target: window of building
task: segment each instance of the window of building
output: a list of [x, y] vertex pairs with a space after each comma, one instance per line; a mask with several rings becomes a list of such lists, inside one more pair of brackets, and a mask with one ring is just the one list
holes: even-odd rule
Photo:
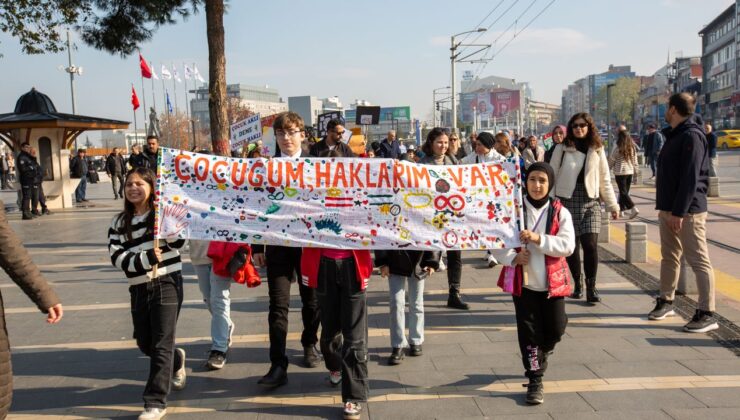
[[43, 169], [43, 181], [50, 181], [54, 180], [53, 164], [52, 155], [52, 149], [51, 140], [46, 137], [41, 137], [38, 141], [38, 154], [39, 162]]

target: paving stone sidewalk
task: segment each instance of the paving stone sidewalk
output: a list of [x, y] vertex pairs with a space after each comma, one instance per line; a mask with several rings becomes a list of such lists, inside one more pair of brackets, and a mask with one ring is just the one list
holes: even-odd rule
[[[446, 309], [446, 278], [444, 273], [435, 274], [426, 283], [426, 337], [423, 357], [407, 357], [401, 366], [386, 366], [389, 350], [387, 281], [375, 275], [368, 289], [371, 398], [363, 418], [483, 418], [582, 419], [598, 418], [639, 419], [740, 419], [740, 358], [709, 336], [681, 332], [685, 319], [675, 318], [660, 322], [647, 321], [646, 314], [654, 305], [652, 297], [603, 263], [598, 270], [604, 304], [589, 306], [582, 301], [568, 301], [567, 308], [570, 321], [564, 339], [557, 347], [546, 376], [546, 403], [531, 408], [524, 403], [523, 373], [517, 344], [512, 299], [495, 288], [499, 269], [488, 269], [480, 252], [464, 253], [463, 289], [470, 311]], [[105, 245], [107, 225], [121, 202], [110, 200], [110, 183], [88, 186], [95, 207], [59, 213], [30, 222], [21, 222], [18, 215], [10, 215], [12, 224], [62, 298], [66, 309], [64, 321], [58, 326], [46, 326], [43, 317], [5, 274], [0, 277], [13, 356], [15, 394], [10, 419], [135, 418], [141, 408], [141, 396], [149, 363], [133, 345], [127, 286], [119, 271], [110, 266]], [[269, 393], [257, 387], [256, 382], [269, 368], [267, 329], [267, 285], [252, 289], [237, 285], [232, 286], [232, 317], [236, 324], [234, 343], [225, 370], [212, 372], [203, 367], [208, 352], [209, 314], [202, 303], [192, 268], [185, 264], [185, 301], [178, 326], [178, 340], [188, 352], [188, 384], [185, 390], [172, 393], [168, 419], [253, 418], [341, 418], [339, 389], [329, 388], [324, 368], [307, 369], [300, 366], [300, 302], [296, 286], [291, 304], [289, 345], [289, 384]]]

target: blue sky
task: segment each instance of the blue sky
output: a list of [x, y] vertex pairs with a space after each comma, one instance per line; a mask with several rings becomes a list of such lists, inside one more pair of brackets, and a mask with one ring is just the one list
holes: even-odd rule
[[[532, 7], [514, 26], [520, 29], [551, 0], [392, 1], [378, 0], [372, 2], [311, 0], [294, 1], [284, 0], [258, 1], [231, 0], [225, 21], [228, 82], [276, 87], [283, 98], [297, 95], [338, 96], [346, 104], [362, 98], [383, 106], [410, 105], [415, 118], [430, 119], [432, 89], [450, 85], [449, 35], [473, 29], [499, 1], [503, 3], [482, 26], [487, 26], [512, 4], [510, 11], [476, 42], [491, 42], [499, 35], [498, 48], [511, 38], [511, 31], [502, 33], [534, 1]], [[667, 54], [700, 55], [701, 45], [698, 31], [733, 2], [733, 0], [557, 0], [489, 64], [480, 76], [497, 75], [530, 82], [536, 99], [559, 104], [562, 89], [578, 78], [607, 70], [608, 64], [629, 65], [640, 75], [650, 75], [666, 62]], [[95, 50], [77, 41], [74, 63], [84, 68], [84, 74], [76, 80], [77, 113], [131, 121], [130, 90], [132, 81], [141, 95], [137, 56], [123, 58]], [[0, 75], [0, 112], [12, 112], [17, 97], [34, 86], [50, 96], [61, 112], [71, 112], [69, 77], [56, 67], [67, 64], [67, 54], [23, 55], [16, 40], [0, 33]], [[205, 18], [203, 11], [184, 22], [160, 28], [151, 41], [141, 46], [144, 57], [153, 62], [158, 73], [161, 62], [177, 64], [182, 75], [182, 63], [196, 63], [204, 77], [208, 78]], [[476, 70], [477, 64], [458, 64], [458, 78], [465, 69]], [[162, 110], [161, 81], [156, 86], [158, 110]], [[184, 108], [183, 85], [178, 85], [179, 107]], [[151, 107], [151, 83], [146, 81], [147, 105]], [[143, 114], [137, 114], [140, 128]]]

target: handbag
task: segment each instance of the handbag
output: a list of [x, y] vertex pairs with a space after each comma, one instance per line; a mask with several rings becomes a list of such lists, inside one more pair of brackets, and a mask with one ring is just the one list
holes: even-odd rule
[[515, 296], [520, 296], [522, 291], [523, 281], [523, 268], [520, 264], [515, 266], [504, 266], [501, 271], [499, 277], [497, 284], [504, 292], [509, 293]]

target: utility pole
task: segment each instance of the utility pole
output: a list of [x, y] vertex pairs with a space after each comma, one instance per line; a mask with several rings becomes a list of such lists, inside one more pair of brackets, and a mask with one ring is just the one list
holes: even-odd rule
[[[72, 105], [72, 115], [76, 114], [76, 102], [75, 93], [74, 74], [82, 75], [82, 68], [75, 67], [72, 62], [72, 58], [70, 32], [68, 29], [66, 32], [67, 43], [68, 57], [68, 67], [64, 69], [70, 76], [71, 97]], [[75, 137], [75, 149], [78, 150], [77, 137]]]
[[612, 94], [611, 89], [617, 84], [613, 83], [609, 83], [611, 84], [607, 84], [607, 137], [608, 147], [610, 151], [612, 148], [612, 128], [611, 124], [612, 110]]
[[457, 61], [461, 61], [490, 47], [490, 44], [478, 45], [473, 44], [465, 45], [464, 46], [481, 46], [484, 47], [458, 60], [457, 48], [464, 45], [460, 43], [455, 44], [455, 37], [470, 33], [487, 31], [487, 28], [477, 28], [477, 29], [456, 34], [451, 36], [451, 54], [450, 58], [451, 62], [451, 105], [452, 109], [451, 112], [452, 118], [451, 125], [453, 133], [457, 131], [457, 122], [456, 83], [456, 76], [455, 72], [456, 68], [455, 64]]
[[436, 100], [436, 97], [437, 91], [448, 89], [451, 87], [447, 86], [445, 87], [438, 88], [433, 90], [433, 109], [432, 107], [433, 115], [433, 127], [437, 127], [437, 112], [438, 104]]

